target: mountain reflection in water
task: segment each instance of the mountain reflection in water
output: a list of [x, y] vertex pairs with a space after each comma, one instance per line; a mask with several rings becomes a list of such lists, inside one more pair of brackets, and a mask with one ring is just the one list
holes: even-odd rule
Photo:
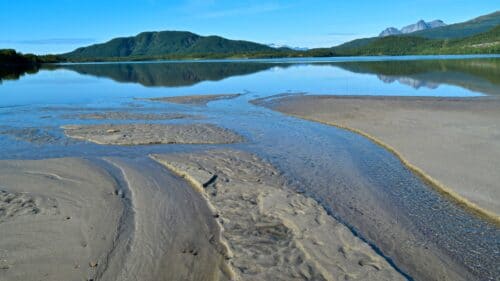
[[[500, 58], [450, 59], [446, 60], [362, 61], [349, 61], [335, 62], [333, 57], [331, 62], [309, 62], [305, 58], [304, 62], [254, 61], [209, 61], [168, 62], [100, 63], [45, 65], [41, 69], [48, 70], [62, 69], [74, 71], [80, 74], [106, 78], [123, 83], [137, 83], [147, 87], [176, 87], [191, 86], [206, 81], [219, 81], [230, 77], [256, 74], [278, 68], [286, 71], [288, 67], [301, 65], [331, 67], [332, 71], [349, 71], [350, 79], [356, 83], [356, 79], [366, 74], [373, 75], [385, 84], [396, 82], [417, 89], [421, 88], [436, 89], [442, 85], [456, 86], [471, 91], [489, 95], [499, 94], [500, 76]], [[26, 73], [36, 73], [39, 69], [9, 68], [2, 68], [0, 72], [0, 83], [4, 80], [14, 80], [19, 79]], [[325, 82], [318, 79], [318, 83], [332, 83], [328, 87], [338, 92], [334, 82]], [[274, 83], [281, 83], [278, 78]]]

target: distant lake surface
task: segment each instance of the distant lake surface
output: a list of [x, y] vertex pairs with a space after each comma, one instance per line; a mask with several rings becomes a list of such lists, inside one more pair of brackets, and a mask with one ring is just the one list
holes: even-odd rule
[[131, 91], [136, 96], [152, 96], [218, 93], [250, 93], [259, 97], [284, 93], [297, 93], [351, 95], [428, 96], [454, 96], [467, 97], [499, 94], [500, 76], [500, 57], [474, 56], [412, 56], [408, 57], [381, 57], [298, 59], [199, 61], [94, 63], [50, 65], [45, 66], [31, 74], [25, 74], [16, 82], [17, 76], [0, 73], [2, 78], [0, 106], [39, 103], [72, 103], [97, 101], [107, 98], [123, 98], [129, 96]]
[[[294, 118], [250, 104], [249, 100], [281, 94], [311, 94], [470, 97], [493, 96], [500, 98], [500, 56], [410, 56], [404, 57], [317, 58], [299, 59], [93, 63], [46, 65], [36, 69], [0, 69], [0, 159], [38, 159], [60, 157], [81, 157], [92, 160], [108, 157], [143, 159], [150, 153], [166, 153], [226, 147], [252, 152], [270, 162], [283, 172], [288, 186], [316, 200], [333, 216], [368, 243], [410, 280], [429, 273], [426, 268], [412, 269], [422, 250], [441, 259], [443, 263], [432, 266], [444, 268], [453, 264], [465, 274], [483, 280], [493, 280], [500, 275], [498, 264], [500, 231], [497, 226], [481, 219], [439, 194], [411, 172], [392, 154], [362, 136], [338, 128]], [[212, 123], [235, 131], [247, 138], [244, 143], [228, 145], [177, 145], [105, 146], [66, 138], [60, 126], [73, 124], [130, 123], [134, 122], [174, 123], [191, 122]], [[84, 120], [74, 116], [105, 111], [124, 111], [134, 113], [177, 113], [195, 115], [201, 118], [177, 120]], [[205, 106], [152, 102], [143, 98], [207, 94], [230, 94], [241, 93], [237, 98], [212, 102]], [[364, 208], [371, 209], [370, 214], [362, 215], [355, 211]]]

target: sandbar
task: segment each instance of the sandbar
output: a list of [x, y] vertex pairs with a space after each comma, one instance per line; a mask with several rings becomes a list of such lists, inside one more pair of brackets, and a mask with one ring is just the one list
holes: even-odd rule
[[116, 145], [135, 145], [158, 144], [219, 144], [234, 143], [243, 141], [243, 137], [230, 130], [210, 124], [198, 123], [200, 124], [112, 124], [90, 125], [71, 125], [63, 126], [64, 131], [67, 136], [76, 139], [85, 140], [99, 144]]
[[275, 99], [254, 101], [254, 103], [291, 115], [348, 129], [366, 136], [396, 154], [406, 166], [421, 176], [439, 190], [475, 212], [497, 222], [500, 222], [500, 174], [497, 170], [500, 166], [500, 99], [493, 97], [469, 98], [421, 97], [337, 96], [291, 96]]
[[214, 216], [221, 228], [223, 242], [228, 245], [227, 259], [237, 280], [403, 280], [405, 279], [368, 245], [352, 234], [349, 229], [327, 214], [317, 202], [285, 187], [285, 180], [275, 168], [255, 155], [240, 151], [227, 149], [202, 152], [153, 155], [151, 157], [188, 181], [208, 202], [214, 212]]

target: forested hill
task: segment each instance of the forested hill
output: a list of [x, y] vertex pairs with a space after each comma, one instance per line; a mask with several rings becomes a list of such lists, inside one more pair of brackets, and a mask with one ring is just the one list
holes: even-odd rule
[[496, 26], [500, 25], [500, 11], [496, 11], [496, 12], [478, 17], [464, 22], [452, 24], [445, 26], [415, 32], [411, 33], [411, 36], [425, 37], [431, 39], [457, 39], [469, 37], [478, 34], [486, 32], [490, 30]]
[[257, 53], [275, 53], [280, 50], [265, 45], [247, 41], [235, 40], [231, 40], [216, 36], [201, 36], [190, 32], [178, 31], [163, 31], [159, 32], [144, 32], [132, 37], [116, 38], [105, 43], [79, 48], [71, 52], [61, 55], [61, 57], [70, 60], [85, 60], [89, 59], [94, 60], [132, 59], [173, 58], [228, 57], [233, 55], [238, 56], [251, 55]]
[[[492, 13], [475, 18], [467, 21], [429, 29], [427, 29], [410, 33], [398, 35], [400, 37], [417, 37], [431, 39], [459, 39], [473, 36], [482, 33], [488, 32], [500, 24], [500, 10]], [[368, 38], [363, 38], [357, 39], [347, 42], [335, 47], [337, 50], [357, 48], [365, 46], [381, 38], [379, 37], [370, 37]]]
[[430, 39], [422, 37], [410, 36], [390, 36], [376, 39], [365, 45], [349, 48], [332, 48], [331, 53], [337, 55], [408, 55], [413, 54], [420, 55], [443, 54], [500, 54], [500, 24], [494, 28], [486, 32], [477, 34], [473, 36], [457, 39]]

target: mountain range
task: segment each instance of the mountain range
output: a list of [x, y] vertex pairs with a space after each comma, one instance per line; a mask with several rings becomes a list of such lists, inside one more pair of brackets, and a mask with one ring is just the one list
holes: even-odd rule
[[417, 23], [406, 26], [400, 29], [394, 28], [396, 27], [391, 27], [387, 28], [380, 33], [378, 37], [383, 37], [387, 36], [405, 34], [412, 33], [418, 31], [430, 29], [438, 27], [442, 27], [447, 25], [441, 20], [435, 20], [430, 22], [426, 22], [423, 20], [421, 20], [417, 22]]
[[43, 56], [23, 55], [11, 50], [0, 51], [0, 65], [5, 59], [8, 64], [27, 62], [35, 63], [52, 62], [119, 61], [173, 59], [269, 58], [300, 57], [356, 56], [363, 55], [407, 55], [430, 54], [500, 54], [500, 11], [499, 11], [464, 22], [447, 25], [439, 20], [428, 22], [421, 20], [414, 24], [404, 27], [400, 30], [395, 28], [388, 28], [378, 36], [374, 37], [357, 39], [334, 47], [309, 49], [293, 48], [286, 46], [268, 45], [242, 40], [232, 40], [217, 36], [202, 36], [186, 31], [141, 32], [135, 36], [115, 38], [107, 42], [79, 48], [73, 51], [64, 54]]
[[[496, 12], [478, 17], [471, 20], [459, 23], [451, 24], [445, 26], [428, 29], [417, 31], [407, 34], [396, 35], [396, 37], [414, 37], [430, 39], [448, 40], [457, 39], [461, 39], [473, 36], [482, 33], [490, 31], [500, 24], [500, 11], [496, 11]], [[332, 48], [339, 50], [359, 49], [372, 43], [386, 40], [385, 37], [371, 37], [367, 38], [362, 38], [353, 40]], [[499, 42], [498, 38], [489, 38], [490, 41]], [[390, 38], [391, 36], [386, 36]]]

